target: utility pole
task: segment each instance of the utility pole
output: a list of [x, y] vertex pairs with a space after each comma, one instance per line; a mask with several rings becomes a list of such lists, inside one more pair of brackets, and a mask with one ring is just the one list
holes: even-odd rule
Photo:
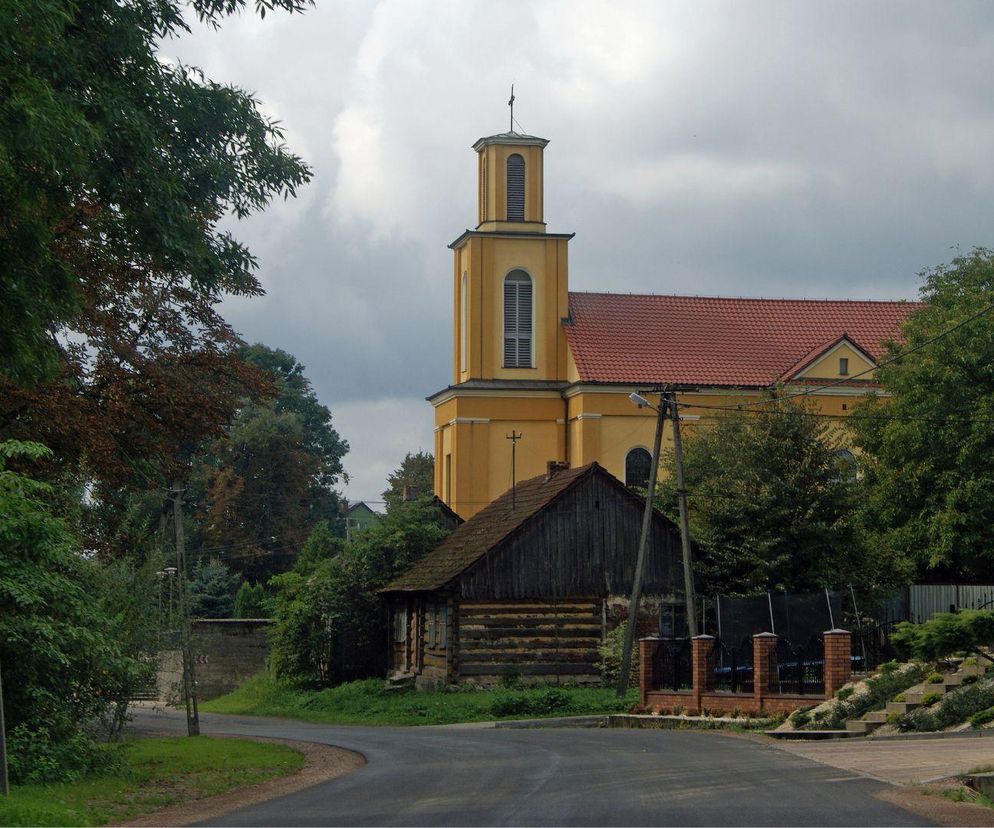
[[[664, 396], [660, 394], [651, 464], [633, 582], [626, 633], [624, 642], [621, 668], [616, 689], [618, 697], [624, 697], [628, 688], [634, 638], [636, 630], [641, 593], [644, 565], [653, 516], [653, 499], [656, 486], [662, 436], [668, 403]], [[643, 399], [638, 405], [646, 404]]]
[[192, 633], [187, 592], [187, 575], [185, 553], [185, 541], [182, 512], [184, 489], [177, 484], [173, 488], [173, 512], [176, 543], [176, 556], [179, 582], [178, 587], [182, 628], [181, 632], [182, 640], [183, 682], [187, 721], [188, 736], [199, 736], [199, 715], [196, 692], [196, 682], [192, 643]]
[[0, 795], [9, 796], [8, 772], [5, 729], [3, 702], [2, 667], [0, 667]]
[[669, 391], [669, 405], [672, 419], [675, 466], [684, 576], [686, 608], [689, 635], [692, 638], [697, 636], [696, 599], [692, 566], [687, 504], [687, 494], [684, 481], [683, 456], [680, 429], [680, 415], [675, 391]]
[[512, 435], [506, 435], [506, 439], [512, 440], [512, 456], [511, 461], [512, 485], [511, 489], [512, 495], [512, 511], [514, 511], [516, 504], [516, 470], [515, 466], [516, 460], [516, 442], [524, 436], [512, 429]]

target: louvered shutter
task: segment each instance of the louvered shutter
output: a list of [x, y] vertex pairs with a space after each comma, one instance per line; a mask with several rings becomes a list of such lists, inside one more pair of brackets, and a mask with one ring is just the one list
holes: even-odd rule
[[525, 162], [521, 155], [513, 154], [507, 158], [507, 221], [524, 221], [525, 205]]
[[507, 275], [504, 284], [504, 367], [532, 367], [532, 280], [524, 271], [517, 270]]

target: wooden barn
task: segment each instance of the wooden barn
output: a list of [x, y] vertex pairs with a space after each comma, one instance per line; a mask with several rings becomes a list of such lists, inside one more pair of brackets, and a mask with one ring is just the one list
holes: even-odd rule
[[[524, 683], [600, 681], [598, 647], [606, 633], [627, 610], [645, 501], [597, 463], [572, 470], [551, 463], [547, 474], [520, 483], [455, 529], [449, 537], [382, 590], [390, 608], [389, 672], [395, 676], [415, 676], [419, 688], [452, 683], [494, 684], [506, 677], [519, 677]], [[673, 523], [655, 512], [643, 585], [644, 605], [650, 613], [660, 612], [663, 631], [683, 608], [679, 534]]]

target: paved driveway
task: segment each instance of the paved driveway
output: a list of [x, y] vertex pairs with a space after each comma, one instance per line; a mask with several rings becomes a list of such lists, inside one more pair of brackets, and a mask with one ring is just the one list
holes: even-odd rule
[[[716, 733], [606, 729], [497, 730], [493, 729], [332, 727], [277, 719], [206, 715], [201, 718], [203, 733], [267, 736], [332, 744], [364, 753], [369, 764], [345, 777], [232, 813], [212, 825], [735, 825], [927, 825], [921, 818], [873, 796], [886, 785], [845, 770], [827, 766], [765, 744]], [[138, 712], [136, 726], [161, 730], [183, 730], [185, 721], [173, 713]]]

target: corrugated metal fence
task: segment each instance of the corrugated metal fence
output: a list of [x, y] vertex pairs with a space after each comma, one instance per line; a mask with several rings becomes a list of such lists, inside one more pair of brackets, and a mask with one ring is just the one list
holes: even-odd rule
[[967, 609], [994, 609], [994, 585], [911, 585], [909, 589], [909, 620], [915, 623], [925, 622], [938, 613]]

